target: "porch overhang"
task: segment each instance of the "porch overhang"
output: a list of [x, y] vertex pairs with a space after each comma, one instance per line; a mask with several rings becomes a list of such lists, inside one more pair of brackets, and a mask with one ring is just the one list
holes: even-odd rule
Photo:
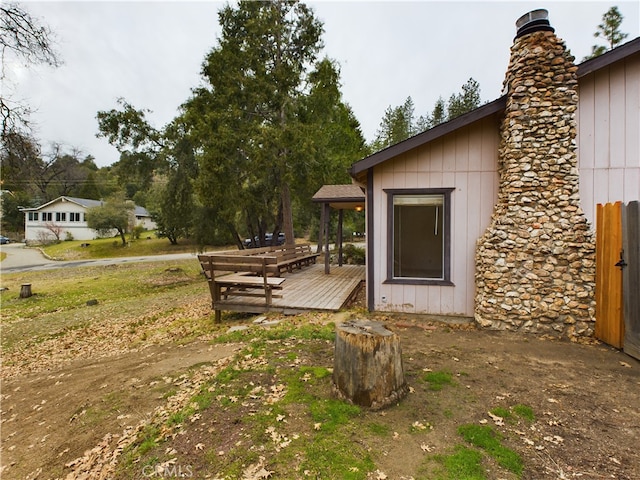
[[342, 232], [343, 214], [344, 210], [350, 210], [363, 211], [365, 207], [365, 195], [363, 189], [359, 186], [355, 184], [346, 184], [342, 185], [323, 185], [312, 198], [312, 201], [316, 203], [322, 203], [323, 207], [321, 211], [321, 225], [318, 242], [318, 251], [322, 251], [323, 241], [324, 239], [325, 261], [325, 273], [330, 274], [329, 235], [330, 213], [331, 208], [338, 210], [339, 215], [338, 230], [336, 236], [336, 245], [338, 249], [338, 264], [342, 267]]

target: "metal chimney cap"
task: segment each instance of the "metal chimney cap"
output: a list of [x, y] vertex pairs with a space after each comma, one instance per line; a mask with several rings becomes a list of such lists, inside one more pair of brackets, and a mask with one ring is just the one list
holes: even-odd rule
[[549, 15], [547, 9], [536, 9], [523, 15], [516, 21], [517, 33], [516, 38], [517, 38], [536, 31], [549, 31], [553, 32], [556, 31], [552, 28], [548, 19]]

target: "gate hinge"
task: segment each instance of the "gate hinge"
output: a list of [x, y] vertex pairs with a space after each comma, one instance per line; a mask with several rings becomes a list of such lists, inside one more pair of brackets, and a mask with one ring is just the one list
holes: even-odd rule
[[614, 265], [622, 270], [627, 266], [627, 264], [624, 259], [624, 250], [621, 250], [620, 253], [620, 260]]

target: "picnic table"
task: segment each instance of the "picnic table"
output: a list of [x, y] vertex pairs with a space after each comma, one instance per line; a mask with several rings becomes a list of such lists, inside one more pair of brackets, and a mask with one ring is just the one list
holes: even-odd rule
[[209, 285], [216, 322], [221, 320], [221, 300], [226, 300], [230, 295], [252, 297], [264, 297], [266, 306], [271, 306], [273, 298], [281, 298], [280, 294], [275, 294], [273, 290], [281, 290], [285, 279], [280, 277], [283, 272], [290, 272], [315, 263], [317, 258], [321, 254], [312, 252], [311, 245], [305, 244], [264, 247], [252, 249], [220, 252], [198, 255], [201, 266]]

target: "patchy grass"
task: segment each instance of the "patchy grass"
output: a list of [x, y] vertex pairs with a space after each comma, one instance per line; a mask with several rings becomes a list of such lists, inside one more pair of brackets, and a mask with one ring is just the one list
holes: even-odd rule
[[432, 372], [428, 372], [424, 375], [423, 379], [429, 384], [429, 389], [433, 391], [438, 391], [442, 390], [445, 386], [454, 384], [453, 375], [448, 371], [434, 371]]
[[511, 408], [515, 414], [521, 418], [531, 423], [535, 422], [536, 416], [532, 408], [529, 406], [521, 404], [516, 405]]
[[[202, 249], [192, 241], [185, 239], [180, 239], [177, 245], [173, 245], [165, 238], [157, 238], [153, 232], [144, 232], [139, 240], [130, 240], [127, 235], [127, 244], [123, 245], [120, 237], [97, 239], [88, 241], [84, 240], [65, 241], [43, 247], [44, 253], [51, 258], [58, 260], [74, 260], [123, 257], [128, 256], [138, 256], [159, 255], [177, 253], [196, 253]], [[216, 247], [216, 249], [225, 249], [233, 247]], [[90, 246], [81, 247], [86, 244]]]
[[[3, 282], [34, 284], [35, 298], [18, 301], [15, 287], [3, 294], [3, 367], [14, 368], [16, 355], [23, 353], [23, 367], [39, 363], [52, 372], [72, 359], [98, 362], [95, 356], [119, 345], [127, 352], [155, 345], [158, 350], [185, 343], [184, 358], [190, 353], [189, 342], [197, 337], [198, 351], [206, 341], [210, 350], [244, 347], [230, 363], [201, 362], [184, 367], [167, 381], [164, 374], [137, 389], [109, 394], [79, 390], [65, 419], [74, 418], [70, 425], [119, 434], [126, 419], [115, 421], [115, 411], [131, 411], [132, 396], [159, 399], [161, 412], [148, 410], [149, 424], [138, 432], [135, 442], [121, 454], [115, 479], [170, 478], [182, 477], [232, 479], [259, 478], [258, 473], [281, 479], [321, 478], [334, 479], [412, 478], [434, 480], [539, 478], [558, 467], [558, 477], [583, 451], [583, 446], [551, 436], [571, 434], [555, 419], [578, 418], [585, 409], [563, 410], [555, 403], [545, 408], [544, 421], [538, 422], [532, 408], [520, 402], [543, 405], [554, 387], [530, 388], [530, 376], [517, 377], [531, 366], [525, 363], [511, 370], [512, 355], [501, 355], [501, 369], [487, 363], [484, 352], [495, 348], [496, 337], [492, 335], [478, 348], [476, 333], [467, 342], [470, 347], [455, 347], [456, 359], [451, 359], [451, 344], [468, 333], [439, 327], [434, 348], [424, 345], [436, 338], [436, 332], [420, 329], [402, 330], [405, 374], [412, 391], [396, 405], [375, 413], [335, 399], [332, 388], [333, 346], [337, 316], [310, 313], [298, 316], [268, 315], [282, 323], [268, 327], [254, 325], [250, 315], [224, 314], [222, 324], [213, 323], [208, 289], [195, 260], [164, 264], [141, 264], [3, 275]], [[591, 443], [588, 460], [604, 458], [608, 474], [635, 479], [614, 462], [607, 464], [609, 447], [600, 456]], [[505, 426], [470, 425], [488, 413], [510, 420]], [[97, 444], [85, 441], [77, 445], [77, 451], [89, 450]], [[590, 387], [575, 396], [591, 403]], [[46, 468], [74, 460], [53, 458]], [[539, 455], [530, 442], [544, 446], [546, 456]], [[98, 298], [98, 305], [87, 307], [86, 299]], [[230, 332], [231, 326], [244, 325], [248, 329]], [[597, 463], [581, 462], [583, 472]], [[525, 457], [527, 467], [524, 473], [519, 453]], [[147, 361], [136, 354], [133, 363]], [[72, 352], [57, 364], [54, 359]], [[158, 472], [163, 465], [176, 468]], [[113, 419], [110, 431], [104, 424]], [[55, 476], [63, 476], [62, 466]]]
[[[268, 329], [253, 329], [222, 335], [216, 341], [236, 341], [240, 332], [247, 346], [234, 361], [201, 387], [198, 393], [186, 402], [187, 406], [159, 421], [151, 432], [166, 432], [161, 438], [144, 432], [128, 450], [120, 467], [118, 478], [130, 478], [138, 465], [163, 465], [175, 458], [175, 464], [188, 465], [195, 471], [212, 472], [220, 478], [247, 478], [253, 467], [276, 473], [276, 478], [295, 479], [306, 477], [365, 480], [375, 466], [369, 452], [361, 445], [354, 443], [354, 434], [360, 430], [361, 408], [331, 397], [331, 371], [328, 366], [308, 362], [320, 358], [330, 359], [331, 346], [326, 340], [329, 331], [334, 332], [334, 325], [307, 325], [296, 327], [290, 325]], [[206, 454], [196, 457], [185, 452], [181, 433], [187, 433], [200, 449], [208, 448]], [[301, 351], [294, 358], [286, 352], [295, 351], [304, 337], [305, 345], [317, 345], [322, 354], [311, 358]]]
[[376, 422], [372, 422], [367, 425], [368, 431], [377, 436], [384, 437], [388, 437], [391, 433], [391, 428], [389, 425], [383, 424]]
[[431, 472], [427, 469], [423, 468], [418, 472], [417, 480], [486, 480], [485, 470], [482, 464], [483, 455], [478, 451], [462, 445], [456, 445], [454, 454], [448, 455], [438, 455], [434, 457], [435, 462], [440, 466]]
[[523, 466], [522, 458], [514, 451], [502, 445], [502, 435], [490, 426], [484, 425], [467, 424], [459, 427], [458, 432], [467, 442], [483, 450], [496, 460], [499, 465], [519, 476], [522, 474]]
[[508, 408], [502, 407], [496, 407], [492, 409], [489, 412], [496, 416], [503, 418], [505, 421], [509, 421], [513, 419], [513, 416], [511, 412]]
[[[200, 274], [200, 266], [196, 260], [184, 260], [161, 264], [153, 262], [145, 263], [3, 274], [3, 286], [9, 288], [1, 293], [2, 309], [2, 349], [11, 349], [16, 342], [36, 343], [48, 338], [63, 335], [70, 331], [85, 328], [99, 319], [103, 322], [115, 323], [127, 321], [131, 330], [135, 331], [144, 328], [145, 323], [152, 323], [155, 317], [151, 314], [158, 305], [163, 305], [158, 315], [166, 313], [183, 302], [177, 300], [202, 293], [206, 287]], [[21, 300], [18, 295], [22, 283], [31, 283], [34, 296]], [[96, 299], [98, 305], [88, 306], [87, 301]], [[132, 324], [130, 319], [138, 317]]]

